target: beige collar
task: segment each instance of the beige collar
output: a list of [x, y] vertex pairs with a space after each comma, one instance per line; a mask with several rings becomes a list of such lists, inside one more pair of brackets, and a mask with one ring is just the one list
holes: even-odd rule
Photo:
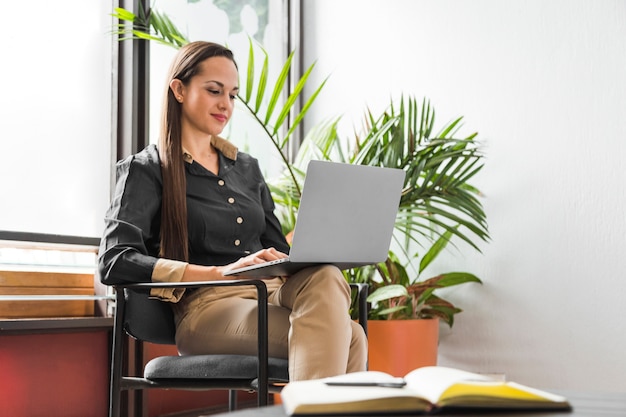
[[[211, 145], [224, 155], [226, 157], [234, 161], [237, 159], [238, 148], [227, 140], [217, 136], [211, 136]], [[186, 162], [191, 163], [193, 162], [193, 157], [183, 146], [183, 157]]]

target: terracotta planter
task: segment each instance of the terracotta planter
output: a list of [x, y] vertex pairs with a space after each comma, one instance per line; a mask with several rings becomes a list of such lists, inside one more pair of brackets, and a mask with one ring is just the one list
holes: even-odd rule
[[395, 376], [403, 376], [412, 370], [420, 367], [436, 365], [439, 329], [439, 319], [420, 319], [418, 320], [368, 320], [369, 370], [383, 371]]

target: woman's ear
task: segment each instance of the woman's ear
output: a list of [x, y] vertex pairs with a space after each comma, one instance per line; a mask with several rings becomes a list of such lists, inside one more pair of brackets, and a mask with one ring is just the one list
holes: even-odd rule
[[183, 91], [184, 91], [182, 82], [178, 79], [173, 79], [170, 83], [170, 88], [172, 91], [176, 99], [179, 103], [182, 103], [183, 99]]

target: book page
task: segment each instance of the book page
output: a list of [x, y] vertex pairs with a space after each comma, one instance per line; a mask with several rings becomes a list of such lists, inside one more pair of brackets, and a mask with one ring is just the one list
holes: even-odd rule
[[406, 382], [403, 378], [393, 376], [387, 373], [379, 371], [364, 371], [360, 372], [356, 372], [330, 377], [324, 378], [323, 382], [332, 384], [341, 385], [343, 384], [348, 385], [375, 385], [398, 384]]
[[409, 372], [404, 378], [408, 386], [420, 394], [424, 398], [434, 404], [438, 403], [439, 399], [446, 390], [456, 383], [467, 381], [480, 381], [484, 382], [493, 381], [492, 379], [486, 376], [456, 369], [439, 366], [427, 366]]
[[[416, 397], [413, 391], [405, 387], [399, 388], [394, 388], [374, 386], [335, 386], [326, 384], [325, 379], [289, 382], [281, 392], [281, 398], [287, 415], [300, 414], [355, 413], [393, 411], [410, 411], [415, 412], [430, 409], [430, 404]], [[359, 376], [352, 375], [353, 380]], [[361, 383], [365, 376], [361, 375]]]
[[460, 370], [442, 367], [424, 367], [411, 372], [405, 377], [407, 384], [430, 402], [439, 406], [464, 406], [479, 407], [477, 406], [511, 408], [559, 405], [567, 404], [567, 400], [563, 397], [540, 390], [512, 382], [507, 382], [496, 380], [487, 376]]
[[558, 395], [512, 382], [477, 382], [475, 383], [459, 383], [454, 385], [444, 392], [440, 398], [439, 405], [443, 406], [448, 405], [462, 405], [466, 406], [481, 405], [496, 407], [512, 408], [529, 407], [555, 407], [569, 403], [566, 398]]

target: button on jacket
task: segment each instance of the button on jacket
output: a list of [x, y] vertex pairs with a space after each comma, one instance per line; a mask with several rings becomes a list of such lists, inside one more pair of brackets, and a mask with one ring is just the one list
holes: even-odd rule
[[[212, 143], [219, 153], [219, 174], [215, 175], [193, 160], [190, 154], [184, 154], [187, 189], [187, 206], [189, 245], [189, 262], [194, 264], [219, 266], [228, 264], [258, 250], [269, 247], [288, 253], [289, 248], [274, 212], [275, 206], [256, 159], [245, 153], [237, 151], [236, 147], [224, 139], [213, 137]], [[117, 182], [113, 199], [105, 217], [105, 229], [100, 249], [99, 266], [100, 279], [105, 285], [127, 282], [180, 281], [186, 263], [158, 258], [162, 188], [162, 180], [159, 155], [155, 145], [150, 145], [142, 151], [119, 162], [116, 167]], [[151, 294], [170, 301], [178, 301], [183, 291], [174, 292], [170, 291], [155, 291]]]

